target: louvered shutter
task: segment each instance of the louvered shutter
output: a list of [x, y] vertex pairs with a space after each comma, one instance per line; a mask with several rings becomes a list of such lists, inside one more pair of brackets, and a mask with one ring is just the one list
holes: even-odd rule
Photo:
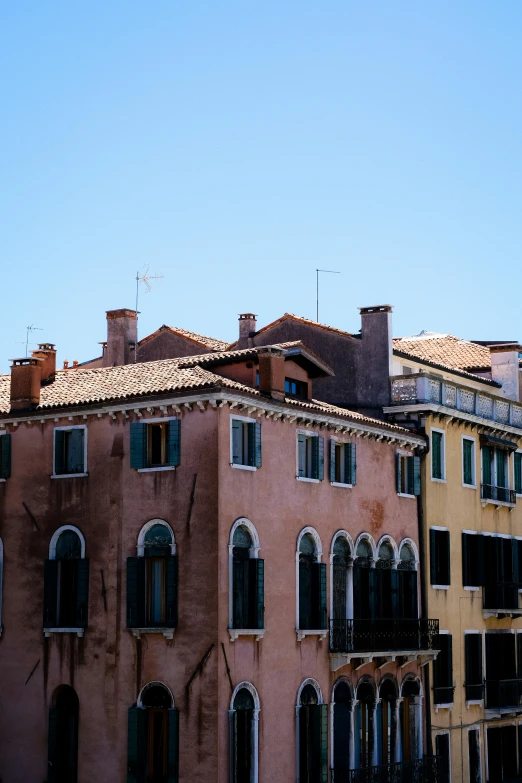
[[242, 449], [243, 424], [240, 420], [232, 419], [232, 464], [242, 464]]
[[58, 711], [56, 707], [51, 706], [49, 710], [48, 733], [48, 766], [47, 783], [56, 783], [57, 750], [57, 729]]
[[465, 484], [472, 485], [473, 483], [473, 465], [472, 461], [473, 453], [473, 441], [464, 439], [463, 442], [463, 481]]
[[167, 434], [168, 440], [168, 465], [174, 467], [180, 465], [180, 444], [181, 422], [179, 419], [171, 419], [168, 423], [168, 430]]
[[249, 627], [248, 622], [248, 580], [249, 574], [248, 569], [249, 563], [248, 559], [241, 559], [233, 557], [233, 628], [243, 629]]
[[491, 460], [491, 449], [487, 446], [482, 446], [482, 483], [486, 485], [490, 486], [492, 481]]
[[312, 477], [322, 481], [324, 478], [324, 438], [320, 436], [312, 437]]
[[76, 578], [76, 605], [75, 609], [76, 623], [76, 627], [81, 628], [87, 628], [88, 622], [88, 603], [89, 581], [89, 560], [84, 558], [77, 561]]
[[437, 530], [430, 529], [429, 537], [430, 541], [430, 582], [433, 586], [437, 584], [437, 557], [436, 534]]
[[413, 494], [418, 497], [421, 493], [421, 459], [417, 456], [413, 456]]
[[298, 477], [306, 477], [306, 436], [302, 434], [298, 434], [297, 438], [298, 442]]
[[147, 467], [147, 425], [139, 422], [132, 422], [130, 426], [130, 466], [134, 469], [143, 469]]
[[432, 430], [431, 440], [432, 444], [432, 477], [442, 479], [442, 434]]
[[261, 423], [257, 422], [252, 425], [254, 433], [254, 466], [259, 469], [262, 465], [262, 452], [261, 429]]
[[327, 567], [325, 563], [319, 563], [319, 586], [319, 618], [320, 624], [317, 628], [321, 629], [327, 629]]
[[515, 490], [517, 494], [522, 494], [522, 453], [514, 453], [514, 468]]
[[450, 535], [449, 531], [439, 531], [441, 542], [441, 570], [444, 580], [441, 584], [445, 585], [451, 585], [450, 558]]
[[452, 636], [449, 634], [447, 634], [446, 669], [445, 678], [446, 676], [446, 683], [448, 687], [452, 687], [453, 683], [453, 678], [452, 655]]
[[178, 560], [176, 555], [166, 556], [166, 627], [171, 628], [177, 627], [178, 621]]
[[0, 468], [0, 478], [7, 479], [11, 476], [11, 435], [7, 433], [0, 437], [0, 453], [1, 457]]
[[402, 459], [400, 454], [396, 454], [396, 483], [397, 493], [401, 494], [402, 490]]
[[328, 783], [328, 704], [318, 705], [320, 716], [320, 734], [319, 738], [320, 760], [320, 771], [319, 779], [320, 783]]
[[69, 437], [69, 442], [68, 457], [66, 469], [66, 473], [81, 473], [85, 472], [84, 445], [85, 428], [75, 428], [68, 433]]
[[399, 577], [400, 572], [396, 569], [391, 569], [390, 574], [391, 592], [391, 596], [392, 618], [404, 617], [404, 607], [400, 605], [399, 585], [400, 575]]
[[307, 562], [299, 562], [299, 629], [304, 630], [311, 629], [311, 609], [310, 602], [311, 592], [310, 588], [311, 574], [311, 564]]
[[368, 573], [369, 595], [369, 600], [370, 618], [377, 618], [378, 600], [377, 569], [371, 568], [367, 569]]
[[411, 456], [406, 457], [407, 479], [407, 488], [406, 490], [408, 494], [413, 494], [414, 482], [414, 458]]
[[471, 576], [470, 572], [471, 570], [469, 566], [470, 552], [468, 546], [469, 538], [475, 537], [465, 533], [462, 533], [462, 568], [463, 586], [474, 586], [470, 580]]
[[145, 620], [145, 558], [141, 557], [129, 557], [127, 560], [127, 628], [143, 628]]
[[179, 779], [179, 713], [177, 709], [168, 709], [168, 783], [178, 783]]
[[347, 443], [344, 448], [345, 470], [345, 483], [349, 484], [353, 486], [356, 484], [356, 443]]
[[230, 732], [229, 742], [230, 770], [230, 783], [236, 783], [237, 779], [237, 722], [238, 720], [237, 711], [234, 710], [231, 714], [229, 722]]
[[44, 564], [44, 613], [43, 624], [45, 628], [52, 628], [57, 626], [57, 600], [58, 578], [58, 561], [47, 559]]
[[251, 558], [248, 562], [250, 574], [249, 575], [250, 620], [250, 628], [255, 629], [264, 629], [264, 560], [257, 558]]
[[329, 456], [330, 460], [329, 465], [330, 477], [330, 481], [333, 483], [336, 479], [336, 442], [330, 438], [330, 452]]
[[128, 754], [127, 777], [127, 783], [145, 783], [146, 779], [146, 765], [148, 745], [148, 713], [146, 709], [142, 709], [135, 707], [131, 707], [128, 711]]
[[476, 545], [476, 576], [477, 586], [485, 586], [485, 562], [484, 547], [485, 539], [483, 535], [479, 534], [476, 537], [477, 540]]
[[55, 430], [54, 435], [54, 475], [60, 475], [66, 473], [66, 467], [64, 463], [64, 454], [65, 432], [64, 430]]

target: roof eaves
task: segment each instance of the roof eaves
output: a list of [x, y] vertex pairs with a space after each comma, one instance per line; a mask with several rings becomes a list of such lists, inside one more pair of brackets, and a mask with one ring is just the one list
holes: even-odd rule
[[502, 384], [487, 378], [483, 378], [465, 370], [456, 369], [440, 363], [433, 362], [410, 353], [400, 351], [394, 348], [393, 350], [393, 354], [401, 358], [413, 361], [419, 364], [424, 364], [430, 367], [451, 373], [457, 376], [476, 381], [480, 383], [498, 388], [502, 388]]

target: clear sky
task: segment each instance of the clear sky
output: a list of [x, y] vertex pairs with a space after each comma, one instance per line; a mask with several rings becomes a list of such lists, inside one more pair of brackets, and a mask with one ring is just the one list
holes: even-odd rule
[[520, 312], [522, 228], [522, 3], [518, 0], [323, 0], [184, 0], [89, 0], [2, 2], [0, 12], [0, 155], [1, 371], [7, 371], [9, 358], [24, 354], [25, 327], [31, 323], [41, 328], [32, 339], [56, 342], [60, 361], [94, 357], [106, 332], [104, 310], [134, 306], [134, 275], [146, 265], [165, 278], [140, 300], [140, 336], [167, 322], [231, 341], [236, 337], [238, 312], [256, 311], [260, 326], [288, 311], [315, 318], [315, 268], [340, 270], [341, 274], [322, 278], [320, 320], [352, 332], [359, 329], [358, 305], [394, 304], [394, 333], [401, 336], [425, 329], [476, 339], [522, 339]]

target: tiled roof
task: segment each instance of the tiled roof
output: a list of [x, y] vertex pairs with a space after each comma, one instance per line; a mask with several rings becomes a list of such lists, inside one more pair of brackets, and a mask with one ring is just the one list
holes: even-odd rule
[[[263, 327], [254, 333], [256, 336], [278, 325], [286, 320], [292, 320], [319, 328], [345, 336], [354, 337], [354, 335], [345, 331], [330, 326], [307, 318], [290, 313], [286, 313], [279, 318]], [[235, 342], [228, 346], [232, 349], [237, 343]]]
[[169, 330], [203, 346], [212, 351], [221, 351], [225, 350], [229, 347], [229, 343], [224, 341], [209, 337], [178, 327], [164, 325], [151, 334], [139, 341], [138, 345], [142, 345], [163, 330]]
[[455, 369], [468, 371], [488, 371], [491, 367], [490, 351], [487, 347], [447, 334], [438, 334], [428, 333], [424, 335], [400, 338], [394, 338], [393, 343], [394, 349], [409, 355], [414, 359], [424, 360], [443, 365], [449, 369]]

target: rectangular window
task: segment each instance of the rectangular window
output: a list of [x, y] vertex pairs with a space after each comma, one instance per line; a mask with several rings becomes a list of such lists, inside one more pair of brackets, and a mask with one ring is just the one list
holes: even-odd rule
[[465, 647], [465, 681], [466, 701], [477, 701], [483, 699], [483, 677], [482, 654], [482, 635], [479, 633], [468, 633], [464, 635]]
[[345, 443], [330, 439], [330, 480], [332, 483], [341, 484], [352, 486], [356, 484], [356, 444], [352, 443]]
[[481, 756], [479, 736], [479, 730], [472, 729], [468, 731], [468, 750], [469, 772], [469, 783], [481, 783], [482, 778], [481, 773]]
[[462, 438], [462, 445], [463, 469], [463, 484], [467, 486], [475, 486], [475, 440], [468, 438]]
[[416, 456], [407, 455], [396, 453], [396, 470], [397, 490], [398, 494], [415, 496], [420, 495], [420, 458]]
[[445, 476], [444, 441], [444, 433], [432, 429], [431, 434], [432, 469], [432, 479], [444, 480]]
[[478, 587], [484, 585], [484, 536], [477, 534], [462, 532], [462, 564], [463, 586], [468, 587]]
[[516, 452], [514, 455], [514, 476], [515, 488], [516, 494], [522, 494], [522, 452]]
[[324, 441], [323, 437], [312, 434], [304, 433], [298, 433], [297, 440], [297, 477], [307, 479], [323, 480], [324, 476]]
[[138, 470], [151, 469], [159, 469], [167, 467], [174, 467], [180, 464], [180, 421], [176, 419], [162, 419], [151, 422], [131, 422], [130, 437], [130, 459], [131, 467]]
[[450, 534], [448, 530], [432, 528], [430, 530], [430, 568], [431, 584], [438, 586], [450, 586]]
[[0, 478], [5, 480], [9, 478], [11, 474], [11, 436], [9, 433], [0, 434]]
[[308, 399], [308, 384], [305, 382], [297, 380], [290, 378], [285, 378], [285, 395], [294, 397], [302, 399]]
[[178, 567], [176, 555], [128, 557], [127, 559], [127, 628], [173, 628], [177, 626], [177, 601]]
[[454, 691], [453, 684], [452, 659], [452, 635], [440, 633], [437, 637], [435, 644], [435, 649], [441, 650], [433, 664], [434, 684], [433, 688], [434, 692], [434, 704], [449, 704], [453, 703], [453, 695]]
[[449, 733], [441, 734], [435, 736], [435, 753], [440, 759], [440, 779], [441, 783], [450, 783], [450, 756]]
[[257, 468], [261, 467], [261, 424], [256, 422], [235, 418], [231, 418], [231, 464], [236, 465]]
[[86, 432], [86, 427], [76, 427], [72, 428], [63, 428], [55, 429], [54, 434], [54, 475], [62, 475], [81, 474], [86, 473], [86, 456], [85, 452]]

